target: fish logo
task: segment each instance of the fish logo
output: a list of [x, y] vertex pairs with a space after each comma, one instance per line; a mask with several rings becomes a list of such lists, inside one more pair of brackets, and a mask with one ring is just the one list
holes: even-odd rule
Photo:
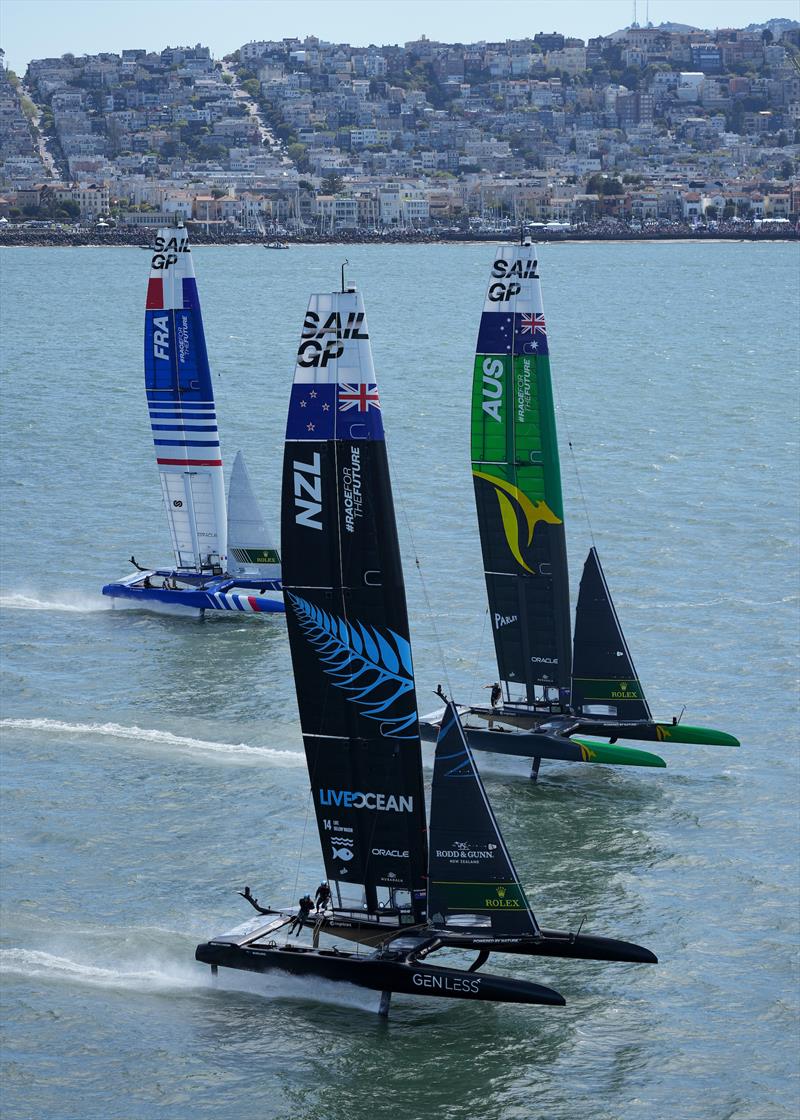
[[[553, 525], [559, 525], [563, 523], [542, 499], [534, 504], [519, 488], [492, 475], [479, 471], [473, 471], [473, 476], [488, 481], [494, 486], [500, 509], [501, 517], [507, 542], [512, 553], [519, 565], [532, 574], [535, 574], [522, 557], [519, 545], [520, 525], [517, 509], [521, 510], [525, 520], [527, 532], [526, 546], [530, 546], [536, 526], [540, 521]], [[512, 503], [511, 498], [515, 500], [517, 507]]]
[[332, 847], [331, 852], [332, 858], [347, 862], [353, 859], [353, 854], [349, 849]]

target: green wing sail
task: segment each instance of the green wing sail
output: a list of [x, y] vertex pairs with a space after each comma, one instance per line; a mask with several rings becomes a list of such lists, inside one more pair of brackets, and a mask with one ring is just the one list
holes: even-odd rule
[[546, 331], [534, 246], [520, 245], [498, 250], [481, 319], [473, 377], [471, 439], [472, 467], [488, 597], [500, 678], [508, 684], [524, 686], [524, 699], [530, 701], [552, 689], [569, 690], [571, 673], [569, 588], [559, 460]]

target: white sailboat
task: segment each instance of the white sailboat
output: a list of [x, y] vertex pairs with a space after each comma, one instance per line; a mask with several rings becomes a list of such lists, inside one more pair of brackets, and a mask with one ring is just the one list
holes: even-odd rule
[[174, 556], [174, 567], [149, 569], [130, 559], [137, 570], [129, 576], [106, 585], [101, 590], [119, 606], [202, 617], [206, 611], [258, 613], [283, 612], [279, 555], [268, 534], [241, 453], [237, 456], [231, 481], [234, 539], [238, 556], [229, 559], [229, 519], [224, 486], [223, 465], [212, 385], [192, 258], [186, 229], [160, 229], [152, 258], [145, 313], [145, 385], [153, 439]]

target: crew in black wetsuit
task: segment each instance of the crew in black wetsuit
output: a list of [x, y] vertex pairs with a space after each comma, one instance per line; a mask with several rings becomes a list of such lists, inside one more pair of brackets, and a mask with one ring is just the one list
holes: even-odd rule
[[317, 889], [315, 894], [316, 912], [324, 911], [327, 907], [331, 898], [331, 893], [330, 888], [327, 882], [322, 882]]
[[309, 895], [305, 895], [299, 899], [299, 910], [297, 915], [293, 919], [288, 931], [288, 936], [294, 932], [295, 936], [299, 936], [304, 924], [304, 920], [307, 919], [314, 907], [314, 903]]
[[500, 702], [502, 695], [502, 691], [500, 683], [496, 682], [491, 686], [490, 701], [491, 707], [493, 708], [497, 707]]

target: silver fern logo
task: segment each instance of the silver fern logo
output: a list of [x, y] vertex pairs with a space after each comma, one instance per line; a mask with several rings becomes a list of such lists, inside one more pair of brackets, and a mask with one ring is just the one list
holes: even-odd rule
[[411, 648], [407, 640], [388, 627], [384, 632], [357, 621], [351, 623], [314, 605], [300, 596], [287, 592], [303, 633], [317, 653], [323, 668], [336, 686], [348, 693], [348, 700], [358, 705], [362, 716], [380, 722], [380, 735], [391, 738], [416, 738], [418, 733]]

